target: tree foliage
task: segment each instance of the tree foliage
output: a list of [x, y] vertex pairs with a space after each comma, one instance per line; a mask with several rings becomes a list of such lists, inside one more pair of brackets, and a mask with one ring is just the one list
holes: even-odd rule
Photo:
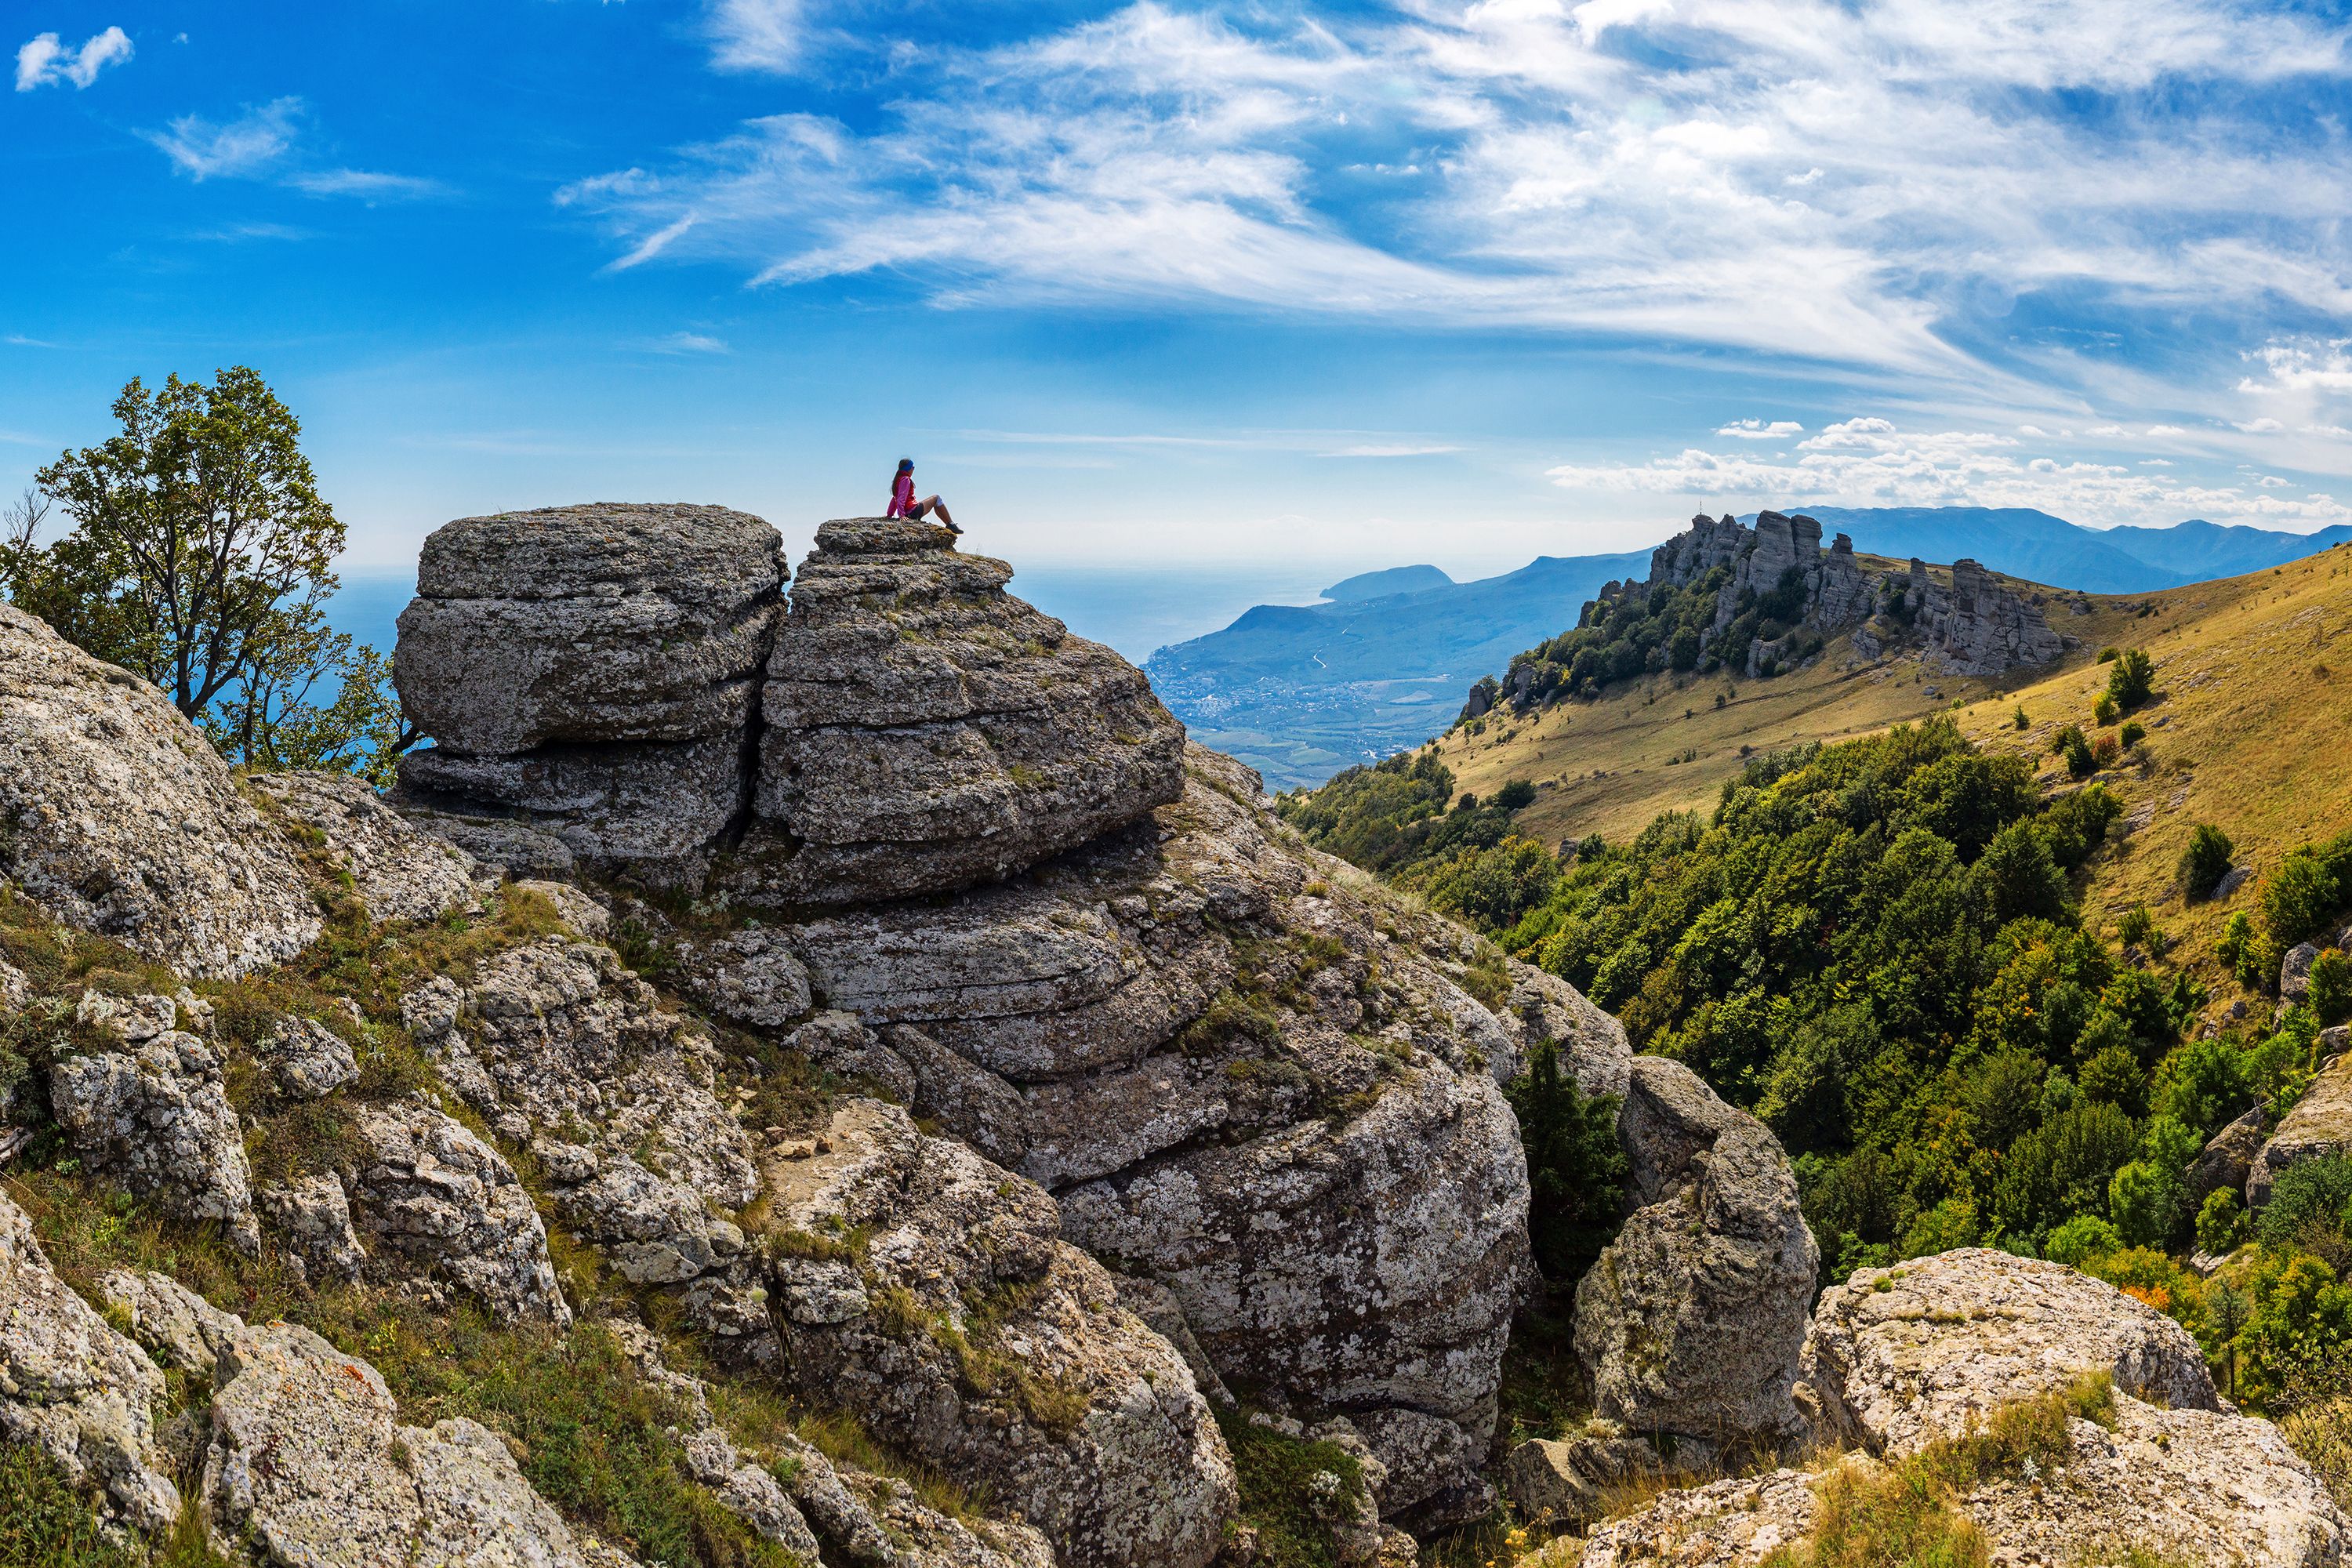
[[1618, 1096], [1585, 1096], [1574, 1078], [1561, 1069], [1555, 1044], [1546, 1039], [1534, 1046], [1526, 1072], [1506, 1089], [1518, 1121], [1528, 1162], [1530, 1195], [1528, 1231], [1535, 1258], [1546, 1279], [1559, 1285], [1579, 1279], [1613, 1237], [1621, 1221], [1620, 1197], [1629, 1166], [1617, 1137]]
[[65, 453], [37, 474], [41, 489], [71, 523], [64, 536], [43, 544], [38, 515], [0, 530], [0, 572], [10, 597], [84, 649], [153, 680], [232, 762], [272, 767], [354, 768], [382, 777], [406, 742], [383, 658], [328, 626], [322, 606], [339, 585], [332, 566], [345, 531], [317, 488], [295, 417], [253, 370], [233, 366], [205, 384], [171, 376], [159, 392], [133, 378], [112, 406], [119, 430], [98, 446]]

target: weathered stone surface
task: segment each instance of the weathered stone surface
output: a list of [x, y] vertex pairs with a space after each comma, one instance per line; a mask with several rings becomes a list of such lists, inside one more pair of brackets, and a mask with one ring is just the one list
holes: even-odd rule
[[219, 1354], [203, 1494], [215, 1528], [229, 1539], [250, 1539], [257, 1559], [291, 1568], [331, 1563], [463, 1563], [490, 1568], [593, 1568], [618, 1558], [609, 1548], [588, 1549], [520, 1475], [511, 1454], [495, 1434], [468, 1418], [445, 1419], [428, 1429], [399, 1425], [393, 1398], [378, 1371], [299, 1326], [276, 1323], [243, 1329]]
[[472, 858], [449, 842], [423, 832], [394, 812], [365, 782], [349, 774], [294, 772], [250, 775], [248, 785], [273, 802], [283, 819], [320, 838], [319, 850], [330, 866], [351, 876], [352, 891], [373, 921], [422, 921], [480, 907]]
[[217, 1309], [166, 1274], [113, 1269], [99, 1279], [99, 1291], [109, 1306], [121, 1313], [133, 1338], [173, 1369], [211, 1380], [220, 1354], [246, 1327], [241, 1319]]
[[2243, 1194], [2252, 1165], [2267, 1138], [2263, 1108], [2257, 1104], [2215, 1133], [2185, 1174], [2192, 1201], [2200, 1204], [2210, 1193], [2223, 1187]]
[[[574, 866], [608, 875], [629, 871], [660, 886], [692, 884], [700, 879], [715, 843], [746, 807], [749, 788], [739, 735], [670, 743], [551, 744], [515, 756], [477, 756], [436, 745], [404, 756], [395, 804], [419, 822], [480, 858], [533, 874], [566, 874]], [[569, 853], [569, 864], [555, 864], [543, 847], [520, 837], [501, 845], [497, 828], [462, 824], [492, 824], [508, 816], [560, 842]]]
[[[250, 1175], [239, 1124], [223, 1087], [222, 1062], [213, 1045], [196, 1036], [173, 1029], [122, 1044], [122, 1048], [76, 1056], [55, 1064], [50, 1074], [51, 1111], [91, 1171], [159, 1202], [168, 1211], [184, 1218], [218, 1221], [233, 1245], [249, 1253], [258, 1249], [258, 1235], [250, 1193]], [[176, 1010], [171, 998], [156, 998], [168, 1012]]]
[[119, 940], [190, 975], [234, 976], [281, 961], [309, 943], [319, 929], [319, 915], [303, 875], [286, 846], [240, 795], [217, 753], [151, 684], [80, 652], [30, 615], [0, 607], [0, 874], [60, 921]]
[[53, 1272], [25, 1213], [0, 1193], [0, 1441], [37, 1447], [56, 1460], [68, 1477], [100, 1489], [110, 1521], [142, 1531], [163, 1530], [178, 1517], [180, 1500], [157, 1446], [153, 1412], [165, 1394], [163, 1372]]
[[359, 1279], [368, 1259], [359, 1239], [341, 1183], [332, 1174], [306, 1177], [282, 1185], [257, 1187], [254, 1195], [257, 1208], [268, 1226], [283, 1241], [289, 1259], [305, 1280], [316, 1284]]
[[[1181, 1355], [1118, 1304], [1116, 1285], [1097, 1264], [1062, 1239], [1053, 1200], [957, 1143], [919, 1134], [904, 1110], [872, 1100], [849, 1100], [834, 1113], [823, 1152], [774, 1163], [768, 1174], [779, 1321], [791, 1375], [803, 1390], [856, 1409], [866, 1425], [954, 1475], [969, 1476], [1057, 1542], [1065, 1568], [1100, 1564], [1203, 1564], [1216, 1551], [1237, 1497], [1230, 1458]], [[816, 1244], [850, 1234], [870, 1236], [864, 1248]]]
[[1825, 1433], [1880, 1453], [1905, 1454], [1938, 1436], [1956, 1436], [2004, 1404], [2059, 1388], [2083, 1370], [2109, 1369], [2118, 1390], [2179, 1410], [2214, 1410], [2218, 1402], [2198, 1343], [2179, 1324], [2115, 1288], [2064, 1266], [1969, 1247], [1909, 1262], [1891, 1269], [1860, 1269], [1849, 1281], [1823, 1292], [1804, 1349], [1804, 1373]]
[[419, 829], [449, 843], [472, 858], [488, 877], [507, 876], [519, 879], [574, 876], [580, 863], [568, 845], [552, 833], [510, 816], [480, 814], [498, 808], [484, 803], [458, 803], [463, 809], [450, 809], [419, 801], [395, 789], [387, 803]]
[[868, 518], [825, 523], [800, 574], [768, 667], [755, 825], [723, 880], [739, 896], [772, 907], [862, 902], [1000, 879], [1146, 814], [1181, 792], [1182, 730], [1126, 660], [1002, 591], [1012, 572], [1003, 563], [956, 553], [944, 528]]
[[2250, 1164], [2246, 1186], [2250, 1205], [2264, 1204], [2279, 1173], [2298, 1162], [2352, 1152], [2352, 1056], [2337, 1059], [2323, 1070], [2283, 1119]]
[[287, 1017], [256, 1050], [256, 1056], [269, 1071], [281, 1096], [308, 1101], [320, 1099], [357, 1078], [359, 1069], [351, 1045], [339, 1035], [315, 1019]]
[[758, 668], [772, 637], [782, 574], [780, 535], [761, 519], [715, 506], [602, 504], [457, 520], [428, 536], [420, 558], [418, 596], [401, 616], [394, 674], [407, 714], [441, 745], [478, 755], [519, 753], [552, 742], [678, 742], [740, 732], [754, 708]]
[[1719, 1101], [1688, 1068], [1661, 1058], [1633, 1058], [1619, 1135], [1630, 1159], [1630, 1218], [1576, 1289], [1575, 1342], [1601, 1415], [1640, 1431], [1664, 1431], [1727, 1447], [1771, 1448], [1797, 1437], [1803, 1425], [1790, 1396], [1819, 1258], [1800, 1210], [1794, 1178], [1776, 1139], [1756, 1120]]
[[[792, 1516], [815, 1530], [826, 1563], [845, 1562], [861, 1568], [1056, 1568], [1055, 1555], [1042, 1535], [1024, 1523], [955, 1520], [923, 1506], [903, 1484], [838, 1466], [798, 1437], [785, 1436], [772, 1454], [773, 1473], [749, 1465], [711, 1414], [704, 1383], [665, 1365], [658, 1340], [638, 1324], [615, 1320], [608, 1327], [645, 1380], [675, 1402], [686, 1415], [688, 1461], [720, 1502], [770, 1539], [799, 1551]], [[782, 1475], [785, 1517], [769, 1483]]]
[[591, 941], [602, 941], [610, 933], [613, 922], [611, 912], [590, 893], [569, 882], [524, 879], [515, 883], [515, 890], [546, 899], [552, 905], [560, 918], [577, 934]]
[[744, 1250], [741, 1232], [720, 1214], [740, 1209], [759, 1194], [757, 1170], [743, 1129], [716, 1096], [718, 1053], [705, 1029], [659, 1007], [650, 988], [627, 972], [609, 948], [551, 937], [507, 952], [486, 963], [470, 988], [444, 980], [420, 988], [403, 1002], [411, 1033], [463, 1098], [506, 1135], [530, 1144], [548, 1172], [551, 1193], [569, 1223], [607, 1252], [623, 1276], [639, 1284], [677, 1284], [735, 1266]]
[[[2167, 1409], [2119, 1393], [2109, 1426], [2076, 1417], [2067, 1423], [2071, 1451], [2063, 1460], [2027, 1474], [1997, 1474], [1980, 1479], [1951, 1505], [1979, 1530], [1994, 1562], [2021, 1568], [2059, 1568], [2156, 1560], [2273, 1568], [2323, 1568], [2341, 1562], [2347, 1525], [2320, 1482], [2270, 1423], [2209, 1409]], [[1817, 1525], [1818, 1491], [1828, 1478], [1785, 1468], [1770, 1476], [1668, 1493], [1643, 1511], [1598, 1528], [1585, 1542], [1559, 1542], [1536, 1560], [1548, 1567], [1622, 1568], [1664, 1563], [1682, 1568], [1754, 1568], [1778, 1549], [1805, 1542]], [[1883, 1473], [1876, 1460], [1856, 1454], [1840, 1463], [1864, 1485]], [[1953, 1352], [1966, 1357], [1977, 1342], [1964, 1335]]]
[[809, 975], [781, 931], [752, 927], [713, 941], [680, 940], [677, 984], [710, 1015], [751, 1031], [784, 1030], [812, 1010]]
[[[2057, 658], [2064, 648], [2062, 638], [2050, 627], [2039, 608], [2006, 587], [1977, 562], [1963, 557], [1953, 563], [1948, 593], [1930, 582], [1922, 592], [1921, 614], [1914, 623], [1924, 636], [1929, 654], [1956, 673], [1992, 675], [2017, 666], [2043, 664]], [[1913, 575], [1916, 584], [1925, 577], [1915, 561]]]
[[1504, 1466], [1505, 1486], [1521, 1518], [1530, 1523], [1558, 1529], [1580, 1528], [1601, 1517], [1611, 1489], [1666, 1473], [1667, 1466], [1650, 1445], [1612, 1427], [1597, 1433], [1580, 1433], [1565, 1439], [1531, 1439], [1512, 1449]]
[[516, 1319], [566, 1324], [571, 1318], [548, 1255], [544, 1228], [531, 1199], [505, 1159], [461, 1124], [430, 1105], [409, 1101], [353, 1108], [352, 1128], [355, 1153], [341, 1174], [353, 1220], [377, 1258], [397, 1258]]

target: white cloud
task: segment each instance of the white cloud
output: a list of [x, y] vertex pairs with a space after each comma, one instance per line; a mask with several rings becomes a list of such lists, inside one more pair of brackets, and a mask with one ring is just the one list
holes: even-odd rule
[[697, 222], [696, 214], [688, 213], [648, 236], [628, 253], [608, 264], [605, 270], [617, 272], [629, 269], [655, 258], [689, 229]]
[[[624, 262], [720, 260], [772, 285], [881, 271], [910, 279], [940, 303], [1202, 301], [1250, 311], [1556, 330], [1741, 349], [1849, 366], [2026, 413], [2090, 401], [2047, 395], [2100, 374], [2098, 360], [2028, 333], [1974, 330], [2039, 290], [2065, 291], [2102, 353], [2186, 300], [2217, 327], [2181, 358], [2210, 373], [2287, 308], [2321, 317], [2352, 314], [2336, 229], [2352, 148], [2300, 108], [2351, 74], [2344, 32], [2315, 16], [2244, 0], [2006, 0], [1967, 16], [1909, 0], [1591, 0], [1416, 4], [1347, 19], [1238, 4], [1196, 11], [1139, 0], [1110, 15], [998, 48], [910, 42], [878, 19], [860, 35], [824, 33], [905, 86], [878, 122], [774, 115], [642, 170], [571, 187], [567, 202], [606, 224]], [[792, 71], [808, 61], [814, 0], [711, 0], [704, 17], [721, 69]], [[1422, 168], [1366, 203], [1355, 169]], [[2158, 407], [2198, 405], [2168, 387]]]
[[713, 43], [713, 62], [722, 69], [783, 73], [800, 65], [808, 39], [807, 0], [711, 0], [705, 25]]
[[2129, 437], [2130, 432], [2123, 426], [2110, 424], [2090, 427], [2085, 433], [2091, 437], [2110, 438]]
[[[1913, 433], [1875, 417], [1843, 421], [1801, 445], [1793, 463], [1693, 448], [1638, 464], [1566, 464], [1547, 470], [1554, 483], [1570, 490], [1696, 498], [1729, 498], [1754, 505], [1976, 506], [2039, 508], [2080, 523], [2106, 524], [2189, 515], [2307, 525], [2352, 521], [2352, 509], [2323, 492], [2298, 500], [2259, 492], [2285, 486], [2256, 479], [2252, 488], [2186, 483], [2164, 473], [2021, 452], [2012, 438], [1964, 430]], [[2136, 465], [2137, 468], [2169, 467], [2160, 460]]]
[[2156, 424], [2148, 426], [2144, 434], [2150, 437], [2166, 437], [2182, 436], [2188, 433], [2184, 426], [2166, 424]]
[[2267, 434], [2279, 432], [2286, 428], [2280, 420], [2265, 416], [2246, 422], [2237, 423], [2235, 427], [2241, 431], [2249, 434]]
[[1801, 433], [1805, 427], [1796, 421], [1773, 421], [1769, 423], [1750, 417], [1720, 426], [1715, 433], [1718, 436], [1750, 440], [1777, 440]]
[[434, 195], [442, 189], [438, 182], [425, 178], [348, 168], [341, 168], [289, 175], [287, 184], [308, 194], [325, 195], [353, 195], [373, 199], [413, 198]]
[[43, 85], [69, 81], [77, 89], [89, 88], [105, 67], [129, 60], [134, 52], [131, 40], [120, 26], [110, 26], [73, 49], [63, 47], [58, 33], [41, 33], [20, 47], [16, 58], [16, 91], [26, 92]]
[[289, 96], [245, 112], [226, 123], [215, 123], [192, 114], [172, 120], [165, 131], [142, 132], [143, 137], [165, 153], [178, 170], [198, 182], [216, 175], [252, 176], [276, 164], [292, 148], [303, 106], [301, 99]]
[[718, 337], [680, 330], [648, 345], [654, 352], [671, 354], [725, 354], [730, 352], [729, 344]]
[[306, 107], [299, 96], [286, 96], [257, 108], [249, 107], [233, 120], [218, 123], [193, 114], [173, 119], [164, 130], [139, 133], [165, 154], [178, 171], [199, 182], [214, 177], [268, 179], [316, 196], [353, 196], [368, 202], [420, 198], [443, 193], [441, 183], [429, 179], [357, 168], [319, 166], [300, 147]]

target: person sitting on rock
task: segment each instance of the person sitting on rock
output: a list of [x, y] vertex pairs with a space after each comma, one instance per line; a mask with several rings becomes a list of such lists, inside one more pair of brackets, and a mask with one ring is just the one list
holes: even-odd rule
[[900, 458], [893, 484], [887, 518], [920, 521], [933, 513], [950, 532], [960, 535], [962, 531], [954, 523], [941, 499], [936, 495], [919, 500], [914, 499], [913, 463], [912, 458]]

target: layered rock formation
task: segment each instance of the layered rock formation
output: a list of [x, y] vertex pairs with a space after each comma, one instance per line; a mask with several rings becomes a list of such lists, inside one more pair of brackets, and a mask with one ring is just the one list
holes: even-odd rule
[[1902, 600], [1925, 644], [1927, 654], [1957, 674], [1994, 675], [2017, 666], [2045, 663], [2059, 657], [2064, 644], [2038, 607], [2003, 586], [1976, 561], [1963, 557], [1952, 564], [1950, 587], [1947, 591], [1930, 578], [1923, 561], [1911, 560]]
[[2173, 1561], [2315, 1568], [2341, 1562], [2348, 1526], [2318, 1479], [2269, 1423], [2235, 1415], [2218, 1401], [2194, 1341], [2178, 1325], [2113, 1288], [2058, 1266], [1972, 1249], [1860, 1274], [1823, 1297], [1808, 1346], [1808, 1370], [1829, 1436], [1863, 1450], [1819, 1473], [1795, 1469], [1668, 1493], [1643, 1510], [1544, 1552], [1541, 1563], [1611, 1568], [1669, 1562], [1685, 1568], [1753, 1568], [1780, 1550], [1802, 1548], [1822, 1521], [1822, 1492], [1837, 1484], [1871, 1485], [1890, 1462], [1982, 1426], [1998, 1408], [2063, 1390], [2085, 1372], [2112, 1376], [2113, 1407], [2097, 1419], [2071, 1415], [2055, 1461], [1980, 1471], [1958, 1483], [1949, 1506], [1978, 1530], [1994, 1562], [2028, 1565]]
[[289, 957], [317, 934], [320, 919], [300, 870], [285, 843], [239, 795], [218, 754], [150, 683], [82, 653], [33, 616], [0, 605], [0, 876], [65, 923], [117, 939], [192, 976], [234, 976]]
[[863, 902], [1000, 879], [1174, 800], [1181, 788], [1182, 731], [1131, 665], [1003, 591], [1013, 572], [1004, 563], [957, 553], [944, 527], [866, 518], [825, 523], [794, 584], [790, 611], [767, 662], [754, 827], [722, 882], [740, 897], [767, 908]]
[[711, 850], [746, 807], [750, 789], [743, 761], [758, 710], [758, 675], [781, 611], [780, 536], [762, 520], [714, 506], [599, 504], [457, 520], [429, 535], [419, 563], [418, 596], [402, 615], [394, 672], [405, 712], [436, 744], [403, 759], [400, 787], [406, 802], [443, 813], [442, 832], [495, 862], [514, 867], [517, 839], [499, 818], [532, 824], [562, 842], [584, 868], [670, 884], [698, 880]]

